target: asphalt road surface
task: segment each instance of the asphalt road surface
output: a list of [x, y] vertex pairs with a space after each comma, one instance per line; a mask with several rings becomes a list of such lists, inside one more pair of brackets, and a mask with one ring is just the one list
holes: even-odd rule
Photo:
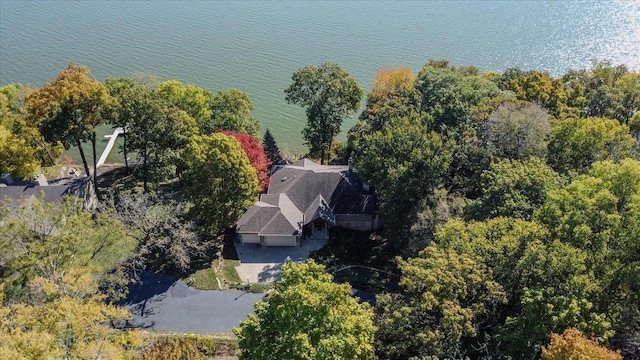
[[265, 294], [254, 294], [237, 291], [215, 291], [194, 289], [187, 286], [183, 281], [169, 276], [149, 273], [143, 273], [138, 283], [131, 286], [128, 298], [120, 305], [131, 311], [132, 317], [128, 325], [141, 328], [185, 332], [208, 333], [222, 332], [228, 333], [252, 312], [254, 303], [262, 299]]

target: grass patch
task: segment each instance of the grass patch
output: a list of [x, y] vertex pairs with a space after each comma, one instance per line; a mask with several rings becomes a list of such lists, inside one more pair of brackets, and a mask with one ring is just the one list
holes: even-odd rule
[[219, 259], [215, 261], [219, 264], [219, 268], [221, 268], [221, 279], [228, 283], [240, 283], [241, 280], [235, 268], [240, 265], [240, 260]]
[[215, 271], [211, 267], [209, 268], [201, 269], [195, 272], [188, 277], [183, 280], [189, 285], [195, 288], [205, 290], [220, 290], [216, 276]]
[[[205, 290], [220, 290], [227, 289], [241, 282], [236, 270], [235, 269], [236, 266], [240, 265], [240, 261], [220, 258], [215, 259], [209, 267], [196, 271], [183, 279], [186, 283], [195, 288]], [[218, 280], [220, 281], [221, 289], [219, 285]]]

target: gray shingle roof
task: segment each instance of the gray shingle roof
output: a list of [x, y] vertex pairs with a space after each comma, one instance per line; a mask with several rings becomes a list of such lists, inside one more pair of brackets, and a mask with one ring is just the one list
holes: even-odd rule
[[283, 212], [278, 212], [259, 232], [260, 235], [297, 235], [298, 227], [291, 224], [287, 218], [281, 213]]
[[33, 197], [43, 197], [43, 201], [48, 202], [58, 202], [62, 201], [63, 196], [71, 194], [84, 184], [90, 180], [87, 176], [82, 178], [65, 178], [52, 181], [46, 186], [35, 186], [32, 182], [16, 181], [12, 185], [0, 187], [0, 204], [13, 206], [17, 206], [27, 199]]
[[278, 207], [272, 205], [264, 206], [256, 204], [248, 209], [246, 213], [238, 220], [237, 228], [238, 232], [245, 233], [258, 233], [262, 228], [267, 223], [280, 211]]
[[[290, 235], [298, 230], [298, 224], [309, 218], [325, 217], [329, 220], [336, 214], [376, 214], [376, 200], [374, 196], [362, 192], [362, 184], [354, 173], [350, 173], [347, 166], [329, 166], [319, 165], [307, 159], [301, 159], [290, 165], [280, 166], [272, 173], [270, 185], [267, 194], [263, 194], [257, 204], [248, 209], [238, 222], [238, 232], [245, 233], [255, 233], [273, 235]], [[317, 211], [322, 203], [328, 204], [330, 214], [322, 214]]]

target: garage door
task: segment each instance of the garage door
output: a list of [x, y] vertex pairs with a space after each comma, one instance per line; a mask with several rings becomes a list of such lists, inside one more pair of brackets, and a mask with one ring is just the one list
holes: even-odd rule
[[268, 246], [296, 246], [296, 237], [294, 236], [265, 236], [265, 245]]
[[246, 244], [256, 244], [260, 243], [260, 239], [258, 235], [259, 234], [244, 234], [240, 233], [241, 243]]

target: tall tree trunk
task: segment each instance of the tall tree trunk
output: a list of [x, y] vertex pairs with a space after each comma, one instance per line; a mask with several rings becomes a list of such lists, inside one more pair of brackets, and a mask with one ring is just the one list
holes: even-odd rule
[[128, 161], [127, 142], [126, 131], [124, 127], [123, 130], [123, 152], [125, 163], [125, 167], [127, 171], [128, 174], [130, 170], [129, 167]]
[[321, 165], [324, 165], [325, 152], [325, 148], [323, 147], [322, 146], [321, 155]]
[[93, 131], [91, 139], [92, 144], [93, 158], [93, 180], [95, 193], [98, 200], [100, 199], [100, 196], [97, 183], [97, 159], [98, 161], [96, 154], [96, 133], [97, 132]]
[[46, 142], [41, 139], [39, 139], [35, 136], [32, 135], [32, 139], [34, 143], [43, 148], [44, 151], [48, 157], [48, 159], [43, 156], [45, 155], [42, 155], [40, 160], [44, 167], [45, 166], [51, 166], [55, 164], [55, 159], [52, 154], [50, 146]]
[[143, 184], [144, 192], [147, 193], [148, 191], [148, 178], [147, 159], [148, 155], [147, 151], [146, 138], [146, 134], [145, 137], [145, 143], [143, 153]]
[[79, 138], [76, 138], [76, 143], [78, 147], [83, 163], [86, 175], [89, 176], [91, 176], [86, 158], [82, 145]]

